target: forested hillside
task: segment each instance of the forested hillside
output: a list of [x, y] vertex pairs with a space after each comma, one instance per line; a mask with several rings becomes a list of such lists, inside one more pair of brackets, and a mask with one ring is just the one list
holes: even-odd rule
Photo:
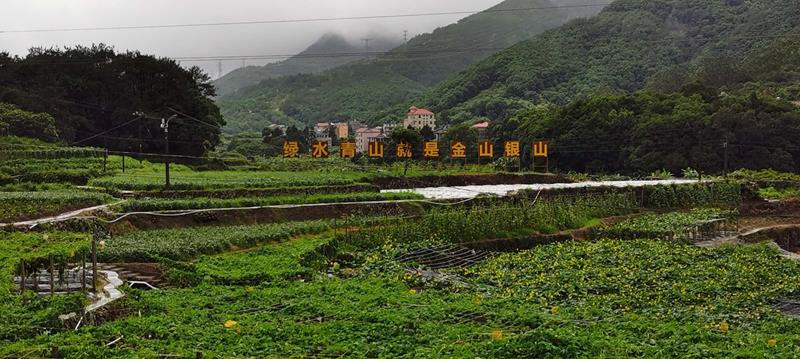
[[405, 105], [428, 87], [507, 47], [541, 32], [558, 26], [576, 17], [593, 15], [602, 9], [603, 0], [570, 0], [560, 1], [538, 0], [507, 0], [486, 12], [467, 17], [457, 23], [414, 38], [407, 43], [376, 59], [343, 66], [316, 76], [303, 75], [266, 81], [256, 86], [222, 98], [219, 103], [231, 129], [259, 131], [270, 123], [303, 124], [325, 119], [333, 121], [352, 120], [375, 123], [401, 116]]
[[632, 92], [645, 87], [673, 91], [689, 83], [700, 81], [711, 87], [729, 86], [753, 80], [770, 82], [787, 80], [775, 74], [784, 68], [785, 53], [790, 47], [772, 45], [778, 42], [797, 37], [800, 26], [800, 3], [793, 0], [744, 1], [740, 0], [618, 0], [595, 17], [574, 21], [497, 54], [441, 84], [421, 97], [420, 104], [430, 106], [442, 114], [441, 118], [453, 124], [484, 117], [494, 120], [507, 118], [517, 111], [542, 103], [565, 104], [572, 100], [599, 93]]
[[796, 140], [800, 135], [800, 109], [795, 104], [770, 96], [753, 94], [743, 95], [720, 94], [717, 89], [694, 85], [686, 87], [682, 92], [669, 94], [648, 92], [613, 95], [597, 95], [562, 106], [542, 105], [520, 112], [508, 120], [496, 121], [490, 129], [492, 139], [499, 143], [508, 139], [522, 139], [527, 143], [544, 139], [549, 140], [552, 154], [550, 164], [564, 171], [570, 170], [593, 173], [604, 172], [646, 175], [656, 170], [665, 169], [679, 175], [683, 169], [691, 168], [708, 173], [720, 173], [724, 170], [727, 152], [728, 168], [773, 169], [784, 171], [797, 171], [800, 167], [800, 143]]
[[255, 85], [265, 80], [286, 76], [301, 74], [314, 74], [369, 57], [374, 57], [375, 53], [385, 52], [401, 44], [399, 37], [392, 39], [385, 36], [369, 35], [370, 41], [369, 50], [365, 49], [363, 45], [354, 42], [337, 33], [329, 33], [322, 36], [319, 40], [297, 55], [282, 61], [261, 66], [249, 66], [235, 70], [214, 81], [214, 85], [217, 90], [217, 95], [222, 96], [230, 94], [240, 89]]
[[[184, 69], [173, 60], [144, 55], [138, 52], [117, 52], [108, 46], [97, 45], [90, 47], [80, 47], [64, 49], [33, 48], [26, 57], [12, 57], [5, 53], [0, 53], [0, 102], [14, 105], [0, 105], [0, 131], [8, 134], [34, 137], [45, 140], [58, 140], [66, 143], [100, 147], [120, 151], [140, 151], [150, 153], [164, 153], [163, 131], [160, 127], [161, 119], [175, 114], [170, 108], [193, 117], [195, 121], [183, 116], [170, 124], [171, 150], [173, 154], [196, 156], [204, 155], [219, 143], [220, 128], [224, 123], [218, 109], [211, 98], [215, 93], [208, 76], [198, 68]], [[149, 117], [138, 120], [134, 112], [143, 111]]]

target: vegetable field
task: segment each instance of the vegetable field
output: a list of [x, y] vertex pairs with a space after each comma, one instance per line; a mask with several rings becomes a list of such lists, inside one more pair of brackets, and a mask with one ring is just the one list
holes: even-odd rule
[[71, 210], [94, 206], [110, 202], [113, 199], [108, 195], [71, 190], [59, 190], [55, 191], [25, 192], [0, 192], [0, 223], [18, 221], [58, 214]]
[[[329, 220], [291, 221], [277, 213], [268, 219], [277, 223], [252, 225], [216, 225], [220, 211], [204, 211], [183, 222], [179, 213], [138, 213], [135, 221], [117, 217], [116, 212], [191, 210], [278, 205], [419, 199], [419, 194], [377, 192], [384, 185], [426, 185], [421, 177], [461, 173], [459, 168], [440, 171], [421, 165], [409, 166], [408, 178], [400, 165], [377, 170], [335, 160], [297, 163], [273, 160], [234, 170], [197, 170], [175, 164], [171, 191], [163, 190], [163, 165], [127, 160], [125, 173], [121, 173], [121, 158], [111, 156], [104, 164], [89, 156], [89, 188], [74, 188], [72, 180], [11, 181], [0, 188], [1, 218], [24, 219], [120, 200], [99, 218], [36, 227], [37, 233], [4, 232], [0, 247], [0, 315], [7, 320], [0, 325], [0, 357], [366, 357], [472, 357], [495, 358], [546, 357], [800, 357], [800, 321], [783, 313], [776, 305], [800, 300], [800, 262], [789, 260], [768, 244], [696, 246], [689, 240], [662, 240], [699, 222], [736, 216], [743, 190], [740, 183], [724, 181], [631, 189], [603, 189], [558, 193], [521, 192], [507, 197], [480, 196], [468, 201], [415, 204], [413, 214], [386, 209], [360, 212]], [[13, 276], [46, 268], [52, 259], [61, 271], [86, 258], [94, 234], [98, 242], [98, 260], [112, 265], [164, 269], [160, 290], [123, 289], [126, 296], [81, 319], [82, 308], [91, 300], [78, 294], [51, 297], [18, 292]], [[44, 157], [26, 162], [7, 159], [6, 172], [40, 169], [62, 174], [81, 169], [78, 158], [68, 158], [61, 172], [53, 160]], [[430, 255], [438, 266], [419, 259]]]
[[[70, 330], [10, 343], [0, 350], [4, 355], [24, 352], [45, 353], [55, 344], [66, 356], [150, 356], [165, 355], [193, 356], [197, 351], [209, 356], [250, 356], [263, 357], [310, 356], [395, 357], [412, 353], [426, 357], [618, 357], [747, 356], [755, 353], [791, 357], [800, 354], [795, 335], [800, 323], [777, 312], [769, 303], [798, 291], [799, 264], [780, 258], [773, 249], [763, 246], [705, 249], [662, 242], [642, 241], [555, 244], [515, 254], [499, 255], [475, 267], [452, 272], [465, 278], [462, 284], [443, 288], [410, 287], [393, 272], [364, 270], [352, 277], [328, 276], [320, 275], [300, 282], [293, 274], [314, 270], [299, 263], [298, 253], [312, 250], [319, 239], [304, 248], [290, 242], [275, 245], [274, 249], [241, 254], [245, 260], [261, 256], [265, 263], [281, 264], [287, 271], [260, 285], [215, 285], [236, 254], [205, 260], [198, 265], [208, 280], [193, 288], [137, 292], [135, 301], [142, 314], [74, 332]], [[112, 346], [104, 345], [123, 334], [124, 338]]]

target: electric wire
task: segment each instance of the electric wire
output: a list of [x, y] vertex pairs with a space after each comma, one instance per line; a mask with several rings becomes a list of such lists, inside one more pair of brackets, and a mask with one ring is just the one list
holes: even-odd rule
[[10, 29], [0, 30], [0, 34], [31, 33], [64, 32], [121, 30], [152, 29], [177, 28], [207, 27], [275, 24], [296, 23], [323, 22], [380, 19], [422, 17], [481, 14], [506, 13], [515, 13], [527, 11], [535, 11], [564, 9], [604, 7], [612, 4], [610, 2], [601, 4], [558, 5], [535, 7], [524, 7], [508, 9], [497, 8], [493, 9], [457, 11], [393, 14], [335, 17], [309, 18], [283, 19], [216, 22], [173, 24], [139, 25], [117, 26], [80, 27], [17, 29]]

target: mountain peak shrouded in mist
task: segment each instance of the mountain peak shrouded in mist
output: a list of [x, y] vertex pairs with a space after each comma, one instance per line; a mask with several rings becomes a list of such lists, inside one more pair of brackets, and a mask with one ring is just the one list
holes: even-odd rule
[[[400, 37], [393, 38], [384, 34], [372, 33], [357, 37], [349, 37], [337, 32], [328, 32], [299, 54], [282, 61], [261, 66], [248, 66], [233, 71], [214, 81], [219, 96], [223, 96], [234, 92], [240, 89], [255, 85], [262, 81], [287, 76], [301, 74], [314, 74], [356, 61], [374, 57], [376, 53], [383, 53], [402, 44]], [[370, 39], [367, 42], [361, 39]]]
[[[271, 123], [311, 123], [321, 118], [340, 120], [353, 120], [378, 123], [392, 114], [395, 106], [401, 106], [430, 87], [490, 56], [519, 42], [565, 23], [572, 19], [594, 15], [603, 8], [603, 0], [507, 0], [489, 9], [466, 17], [452, 24], [438, 28], [432, 32], [415, 36], [402, 46], [397, 47], [373, 60], [347, 64], [313, 76], [304, 76], [269, 80], [227, 96], [221, 96], [218, 102], [228, 122], [227, 131], [233, 133], [244, 131], [258, 131]], [[373, 39], [370, 46], [376, 46], [380, 43]]]

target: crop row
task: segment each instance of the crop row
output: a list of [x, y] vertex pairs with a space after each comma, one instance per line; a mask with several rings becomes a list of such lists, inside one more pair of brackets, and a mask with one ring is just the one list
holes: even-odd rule
[[304, 204], [325, 203], [333, 203], [371, 201], [419, 199], [424, 197], [420, 195], [411, 193], [378, 193], [369, 192], [365, 193], [326, 194], [320, 195], [298, 196], [254, 197], [224, 199], [212, 198], [178, 199], [174, 200], [164, 199], [140, 200], [132, 200], [122, 203], [120, 206], [123, 212], [197, 209], [228, 208], [257, 207], [262, 206]]
[[779, 200], [796, 199], [800, 198], [800, 187], [791, 187], [783, 188], [768, 187], [764, 188], [759, 188], [758, 193], [761, 197], [769, 199]]
[[345, 241], [364, 248], [372, 248], [387, 244], [410, 246], [437, 245], [452, 243], [461, 243], [499, 238], [511, 238], [536, 234], [550, 234], [569, 229], [580, 228], [599, 218], [630, 213], [636, 206], [635, 198], [629, 194], [618, 193], [583, 197], [575, 199], [557, 199], [540, 200], [533, 204], [526, 202], [519, 204], [500, 203], [479, 208], [454, 208], [436, 209], [423, 216], [399, 220], [388, 218], [382, 226], [366, 231], [360, 231], [348, 236]]
[[[346, 175], [317, 172], [296, 173], [292, 172], [226, 172], [222, 171], [194, 172], [175, 172], [171, 177], [171, 190], [194, 190], [239, 188], [256, 189], [282, 187], [315, 186], [330, 185], [346, 185], [356, 183], [363, 175], [356, 173], [350, 173]], [[92, 186], [118, 190], [126, 190], [149, 191], [158, 190], [164, 187], [164, 172], [140, 171], [94, 179], [89, 182]]]
[[104, 194], [87, 192], [72, 190], [58, 190], [54, 191], [26, 192], [0, 192], [0, 222], [4, 222], [19, 221], [34, 218], [44, 217], [76, 209], [98, 205], [105, 203], [110, 202], [111, 197]]
[[103, 150], [98, 148], [80, 147], [54, 147], [47, 149], [42, 148], [31, 150], [0, 150], [0, 161], [13, 160], [51, 159], [62, 159], [87, 158], [98, 157], [102, 158], [105, 154]]
[[624, 239], [653, 239], [669, 237], [680, 236], [680, 232], [700, 222], [715, 219], [724, 219], [733, 215], [729, 212], [716, 209], [693, 209], [692, 211], [686, 212], [675, 212], [660, 214], [651, 214], [625, 220], [610, 227], [598, 231], [595, 236], [601, 238]]
[[102, 261], [111, 262], [130, 261], [128, 262], [157, 261], [164, 258], [174, 260], [184, 260], [196, 257], [203, 254], [213, 254], [237, 249], [254, 247], [260, 244], [285, 241], [295, 236], [322, 232], [330, 228], [330, 222], [324, 221], [314, 221], [310, 222], [293, 222], [278, 224], [239, 226], [201, 227], [135, 232], [110, 239], [103, 250], [98, 253]]
[[311, 195], [345, 193], [374, 192], [381, 192], [378, 186], [366, 184], [350, 184], [348, 185], [314, 186], [296, 187], [286, 187], [255, 189], [242, 188], [216, 189], [181, 191], [172, 190], [168, 191], [161, 190], [157, 191], [140, 191], [132, 193], [137, 198], [155, 199], [153, 198], [170, 199], [201, 198], [227, 198], [254, 197], [282, 196], [299, 195]]

